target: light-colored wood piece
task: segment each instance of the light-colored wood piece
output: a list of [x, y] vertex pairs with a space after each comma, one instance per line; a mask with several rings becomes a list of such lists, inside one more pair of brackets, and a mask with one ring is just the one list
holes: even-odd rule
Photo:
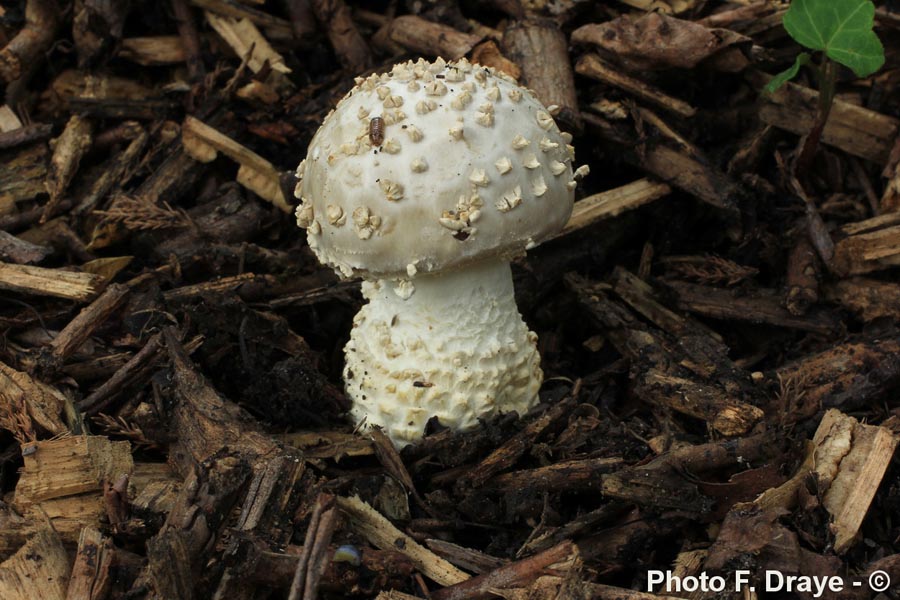
[[816, 471], [822, 481], [826, 482], [823, 504], [833, 518], [830, 527], [835, 536], [834, 551], [839, 554], [846, 552], [856, 540], [859, 529], [891, 460], [898, 441], [898, 435], [884, 427], [865, 425], [835, 409], [829, 409], [823, 418], [813, 439], [817, 447], [816, 458]]
[[[102, 492], [98, 490], [81, 494], [48, 500], [33, 504], [20, 514], [8, 506], [0, 508], [0, 561], [7, 559], [14, 553], [40, 528], [42, 523], [50, 523], [66, 547], [75, 548], [85, 527], [100, 528], [107, 517], [106, 506]], [[181, 480], [175, 477], [168, 465], [157, 463], [137, 463], [129, 489], [129, 498], [134, 498], [133, 506], [140, 511], [148, 511], [162, 515], [171, 511], [173, 498], [181, 484]]]
[[14, 369], [0, 361], [0, 403], [6, 409], [12, 411], [19, 410], [23, 408], [27, 411], [27, 418], [54, 435], [61, 435], [69, 430], [60, 418], [65, 406], [66, 398], [55, 388], [31, 377], [29, 374]]
[[645, 107], [637, 106], [635, 110], [635, 116], [645, 123], [649, 124], [656, 128], [662, 136], [674, 142], [673, 147], [680, 148], [684, 154], [696, 159], [704, 160], [703, 151], [684, 136], [679, 133], [658, 115], [652, 111]]
[[847, 223], [839, 228], [840, 233], [847, 236], [851, 236], [874, 231], [896, 225], [900, 225], [900, 212], [893, 212], [880, 215], [864, 220]]
[[[900, 129], [900, 120], [874, 111], [835, 99], [821, 141], [855, 156], [869, 160], [881, 165], [885, 164]], [[764, 122], [799, 135], [806, 135], [811, 129], [816, 116], [818, 93], [811, 89], [791, 83], [787, 83], [773, 94], [761, 95], [760, 119]], [[769, 76], [754, 75], [749, 77], [760, 89], [768, 82]]]
[[[672, 568], [673, 576], [680, 578], [693, 577], [701, 575], [703, 568], [703, 564], [708, 554], [708, 550], [704, 549], [683, 551], [678, 554], [673, 562]], [[713, 596], [711, 593], [698, 590], [694, 592], [681, 592], [687, 600], [710, 600]]]
[[155, 66], [177, 64], [183, 63], [186, 59], [186, 54], [180, 36], [153, 36], [151, 37], [140, 37], [126, 38], [121, 41], [118, 56], [144, 66]]
[[103, 282], [102, 278], [92, 274], [23, 265], [18, 265], [0, 262], [0, 289], [43, 296], [51, 296], [81, 302], [88, 302], [98, 294]]
[[41, 529], [21, 548], [11, 557], [0, 565], [0, 597], [4, 600], [65, 600], [70, 571], [69, 560], [59, 536], [53, 529], [48, 526]]
[[201, 162], [210, 162], [216, 158], [217, 152], [221, 152], [241, 165], [237, 179], [239, 183], [286, 212], [290, 212], [294, 209], [286, 200], [279, 184], [279, 175], [273, 164], [214, 128], [191, 116], [187, 116], [182, 129], [182, 137], [185, 150], [192, 158]]
[[101, 491], [87, 493], [53, 499], [34, 504], [24, 510], [23, 514], [29, 522], [40, 522], [47, 519], [67, 547], [74, 548], [77, 544], [82, 530], [86, 527], [101, 527], [102, 523], [106, 517], [106, 508]]
[[151, 463], [139, 462], [134, 464], [133, 476], [131, 478], [131, 482], [136, 490], [135, 494], [140, 494], [148, 487], [154, 484], [161, 483], [175, 483], [180, 485], [183, 479], [175, 474], [171, 466], [165, 463]]
[[810, 473], [815, 473], [820, 489], [826, 490], [823, 496], [823, 505], [832, 517], [830, 527], [835, 536], [834, 549], [839, 555], [846, 552], [856, 540], [859, 529], [890, 462], [898, 442], [898, 435], [888, 428], [863, 424], [835, 409], [829, 409], [823, 417], [807, 449], [804, 462], [788, 481], [759, 495], [752, 503], [737, 504], [733, 510], [749, 510], [752, 505], [764, 511], [792, 510], [796, 503], [798, 490], [808, 481]]
[[93, 274], [102, 277], [106, 280], [113, 280], [117, 274], [131, 263], [134, 258], [133, 256], [116, 256], [114, 257], [103, 257], [84, 263], [81, 267], [84, 272]]
[[239, 88], [235, 93], [236, 96], [244, 100], [261, 102], [270, 105], [274, 105], [279, 102], [280, 97], [275, 89], [269, 84], [259, 81], [251, 81], [251, 82]]
[[668, 184], [652, 180], [647, 178], [643, 178], [623, 186], [592, 195], [576, 202], [569, 220], [563, 229], [554, 237], [560, 237], [589, 226], [599, 221], [616, 217], [623, 213], [637, 208], [671, 193], [671, 188]]
[[12, 109], [8, 104], [0, 105], [0, 132], [6, 132], [15, 130], [21, 128], [23, 125], [21, 121]]
[[112, 545], [109, 539], [104, 537], [95, 527], [84, 527], [81, 532], [79, 539], [77, 552], [68, 587], [66, 600], [98, 600], [105, 597], [111, 583], [109, 572], [114, 556]]
[[805, 457], [803, 462], [794, 475], [787, 481], [776, 487], [767, 489], [751, 502], [735, 505], [737, 510], [743, 507], [748, 509], [755, 510], [754, 506], [764, 511], [775, 511], [782, 510], [789, 511], [795, 504], [798, 490], [808, 480], [809, 474], [813, 469], [815, 464], [815, 446], [810, 442], [807, 446]]
[[49, 342], [48, 347], [51, 351], [52, 356], [62, 364], [87, 342], [96, 328], [103, 324], [126, 300], [130, 291], [127, 286], [120, 284], [110, 284], [91, 304], [84, 308]]
[[290, 39], [293, 34], [292, 25], [288, 20], [277, 17], [265, 12], [227, 0], [190, 0], [191, 4], [220, 15], [233, 17], [239, 19], [244, 18], [267, 30], [271, 34], [276, 35], [280, 39]]
[[900, 213], [890, 213], [844, 227], [844, 231], [859, 231], [835, 242], [832, 263], [835, 270], [843, 276], [863, 274], [900, 265], [900, 225], [897, 220]]
[[277, 172], [268, 170], [262, 171], [256, 169], [246, 164], [241, 164], [237, 172], [236, 180], [239, 184], [272, 203], [285, 212], [291, 213], [292, 208], [285, 199], [279, 183]]
[[859, 277], [855, 277], [841, 280], [825, 286], [825, 295], [828, 300], [839, 304], [865, 322], [870, 322], [881, 317], [886, 317], [896, 322], [900, 322], [900, 287], [897, 283]]
[[222, 16], [206, 10], [205, 16], [210, 25], [236, 53], [242, 59], [249, 54], [248, 66], [254, 73], [258, 73], [267, 62], [272, 70], [284, 74], [290, 73], [291, 69], [286, 65], [282, 56], [275, 51], [253, 22], [245, 18], [236, 18], [228, 16]]
[[71, 436], [58, 439], [36, 442], [24, 453], [24, 468], [15, 492], [15, 507], [24, 507], [37, 502], [102, 490], [103, 481], [114, 481], [122, 475], [131, 475], [134, 469], [129, 443], [122, 441], [113, 442], [102, 436]]
[[82, 97], [91, 98], [99, 100], [145, 100], [158, 94], [156, 90], [133, 79], [102, 74], [87, 73], [73, 69], [69, 69], [59, 74], [53, 81], [51, 85], [52, 95], [57, 96], [63, 100]]
[[379, 549], [399, 551], [406, 555], [427, 577], [444, 586], [454, 585], [470, 578], [468, 574], [460, 570], [444, 559], [438, 556], [395, 527], [390, 521], [357, 496], [347, 498], [343, 497], [337, 498], [337, 505], [347, 518], [351, 528]]
[[47, 191], [50, 195], [51, 203], [58, 201], [77, 172], [81, 159], [91, 146], [93, 137], [93, 125], [91, 121], [78, 115], [73, 115], [67, 123], [61, 135], [52, 142], [54, 150], [46, 183]]

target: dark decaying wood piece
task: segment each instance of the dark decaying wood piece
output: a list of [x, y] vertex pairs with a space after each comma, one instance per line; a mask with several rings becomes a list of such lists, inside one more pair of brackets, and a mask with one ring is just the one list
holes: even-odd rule
[[788, 261], [786, 278], [787, 286], [785, 297], [785, 306], [789, 312], [797, 316], [805, 314], [809, 306], [816, 303], [819, 297], [817, 259], [812, 245], [807, 237], [803, 236], [797, 242], [795, 246], [791, 249]]
[[249, 466], [236, 455], [224, 455], [210, 458], [187, 477], [162, 530], [148, 542], [148, 564], [132, 589], [135, 597], [164, 599], [169, 598], [188, 599], [198, 597], [194, 589], [201, 578], [201, 570], [223, 526], [222, 516], [230, 512], [249, 473]]
[[576, 96], [572, 65], [566, 57], [568, 43], [565, 36], [554, 20], [532, 17], [511, 25], [504, 34], [503, 47], [506, 54], [522, 68], [522, 82], [534, 91], [539, 99], [547, 106], [556, 105], [559, 111], [557, 117], [565, 129], [577, 131], [581, 129], [581, 119]]
[[640, 368], [636, 369], [635, 388], [641, 398], [679, 412], [706, 420], [711, 426], [724, 435], [739, 435], [747, 433], [764, 415], [757, 405], [762, 399], [760, 391], [752, 385], [749, 376], [729, 360], [724, 345], [700, 325], [685, 319], [659, 306], [648, 295], [649, 287], [621, 271], [622, 285], [616, 290], [628, 304], [665, 330], [661, 331], [643, 324], [622, 304], [613, 301], [575, 275], [567, 276], [566, 281], [621, 353], [631, 358]]
[[364, 72], [372, 63], [371, 52], [359, 31], [344, 0], [311, 0], [312, 8], [319, 23], [325, 27], [330, 41], [343, 66], [353, 73]]
[[584, 116], [586, 127], [593, 128], [604, 138], [613, 143], [620, 151], [624, 151], [624, 158], [672, 185], [679, 188], [716, 207], [732, 213], [736, 212], [735, 205], [740, 189], [727, 176], [711, 166], [709, 162], [675, 150], [663, 143], [652, 143], [642, 147], [641, 141], [634, 131], [629, 128], [610, 122], [596, 115], [589, 114]]
[[170, 0], [175, 18], [180, 39], [185, 52], [185, 60], [190, 77], [195, 80], [203, 76], [205, 70], [202, 60], [200, 42], [195, 22], [187, 0]]
[[[349, 594], [355, 591], [372, 594], [378, 590], [403, 587], [415, 571], [415, 565], [400, 551], [370, 549], [372, 548], [360, 548], [361, 554], [360, 560], [365, 569], [358, 569], [347, 563], [328, 562], [319, 587], [324, 592], [340, 594]], [[272, 588], [287, 590], [292, 584], [298, 561], [303, 549], [295, 546], [287, 548], [287, 553], [269, 551], [262, 547], [254, 547], [241, 552], [241, 567], [249, 566], [256, 570], [246, 576], [249, 581], [256, 585], [264, 585]], [[332, 557], [338, 549], [338, 545], [330, 545], [324, 555]]]
[[15, 97], [24, 91], [24, 83], [39, 64], [42, 56], [49, 48], [54, 41], [57, 30], [61, 23], [60, 14], [60, 7], [55, 0], [28, 0], [25, 6], [25, 24], [0, 52], [0, 76], [8, 86], [7, 95]]
[[26, 125], [16, 129], [0, 133], [0, 150], [3, 150], [36, 141], [44, 140], [50, 137], [52, 130], [52, 126], [48, 124], [38, 123]]
[[392, 41], [414, 53], [442, 56], [449, 60], [457, 60], [467, 55], [481, 39], [480, 36], [461, 32], [451, 27], [432, 22], [417, 16], [402, 16], [390, 21], [388, 28], [388, 35]]
[[492, 588], [518, 587], [529, 584], [541, 570], [568, 559], [573, 551], [573, 543], [566, 541], [526, 559], [500, 567], [488, 573], [461, 583], [437, 591], [431, 596], [436, 600], [460, 600], [470, 598], [477, 598], [487, 596]]
[[882, 397], [900, 383], [900, 341], [895, 333], [850, 341], [787, 364], [777, 369], [773, 376], [794, 390], [786, 399], [794, 399], [792, 405], [781, 407], [783, 417], [790, 420], [812, 415], [821, 410], [835, 407], [849, 411]]
[[[677, 306], [687, 311], [712, 318], [757, 323], [766, 323], [780, 327], [797, 329], [824, 334], [834, 333], [839, 328], [837, 319], [831, 312], [820, 310], [804, 315], [796, 315], [784, 305], [789, 301], [798, 309], [798, 298], [802, 297], [802, 292], [788, 292], [789, 300], [775, 291], [762, 289], [748, 293], [737, 290], [730, 290], [679, 281], [673, 281], [666, 284], [676, 295]], [[808, 277], [802, 280], [803, 284], [811, 285]], [[808, 289], [798, 287], [789, 287], [789, 290]]]
[[148, 340], [144, 346], [122, 365], [115, 372], [108, 380], [98, 387], [79, 404], [79, 408], [87, 414], [95, 414], [105, 409], [109, 403], [123, 388], [149, 376], [152, 370], [156, 368], [156, 362], [161, 348], [159, 334], [155, 334]]
[[22, 264], [26, 264], [39, 263], [51, 253], [53, 249], [26, 241], [4, 231], [0, 231], [0, 260], [13, 263]]

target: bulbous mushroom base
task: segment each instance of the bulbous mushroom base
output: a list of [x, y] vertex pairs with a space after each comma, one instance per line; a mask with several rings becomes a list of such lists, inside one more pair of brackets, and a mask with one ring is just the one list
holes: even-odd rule
[[443, 426], [464, 430], [499, 412], [525, 413], [537, 403], [542, 377], [535, 333], [529, 331], [516, 307], [509, 262], [496, 259], [448, 273], [421, 275], [414, 280], [415, 291], [408, 297], [409, 289], [388, 281], [365, 281], [362, 288], [368, 302], [355, 317], [350, 339], [345, 348], [346, 364], [344, 372], [345, 389], [352, 401], [351, 418], [381, 427], [400, 448], [421, 438], [428, 420], [435, 416]]

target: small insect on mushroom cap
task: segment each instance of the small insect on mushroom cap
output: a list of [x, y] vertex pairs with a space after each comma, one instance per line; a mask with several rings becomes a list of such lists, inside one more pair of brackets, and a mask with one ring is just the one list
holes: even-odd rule
[[384, 141], [384, 133], [385, 127], [384, 118], [380, 117], [373, 117], [369, 122], [369, 139], [373, 147], [374, 146], [381, 146]]
[[[560, 131], [549, 110], [506, 75], [464, 60], [453, 62], [417, 60], [395, 65], [391, 72], [362, 77], [325, 120], [309, 146], [297, 194], [303, 196], [309, 206], [299, 223], [308, 227], [309, 243], [321, 261], [346, 276], [404, 277], [409, 264], [417, 264], [419, 274], [466, 264], [492, 256], [511, 256], [550, 237], [564, 225], [571, 213], [574, 191], [570, 137]], [[464, 230], [448, 226], [446, 212], [455, 210], [458, 197], [470, 195], [475, 189], [483, 200], [476, 227], [470, 222]], [[364, 225], [335, 215], [360, 215], [364, 209], [367, 219]]]

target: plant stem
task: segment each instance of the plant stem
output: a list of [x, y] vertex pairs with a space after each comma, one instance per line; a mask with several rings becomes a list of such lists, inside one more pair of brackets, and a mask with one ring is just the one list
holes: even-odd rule
[[804, 139], [795, 164], [795, 173], [801, 181], [812, 165], [823, 131], [832, 108], [836, 90], [837, 68], [836, 64], [824, 56], [822, 63], [816, 70], [819, 82], [818, 108], [815, 121], [810, 131]]

